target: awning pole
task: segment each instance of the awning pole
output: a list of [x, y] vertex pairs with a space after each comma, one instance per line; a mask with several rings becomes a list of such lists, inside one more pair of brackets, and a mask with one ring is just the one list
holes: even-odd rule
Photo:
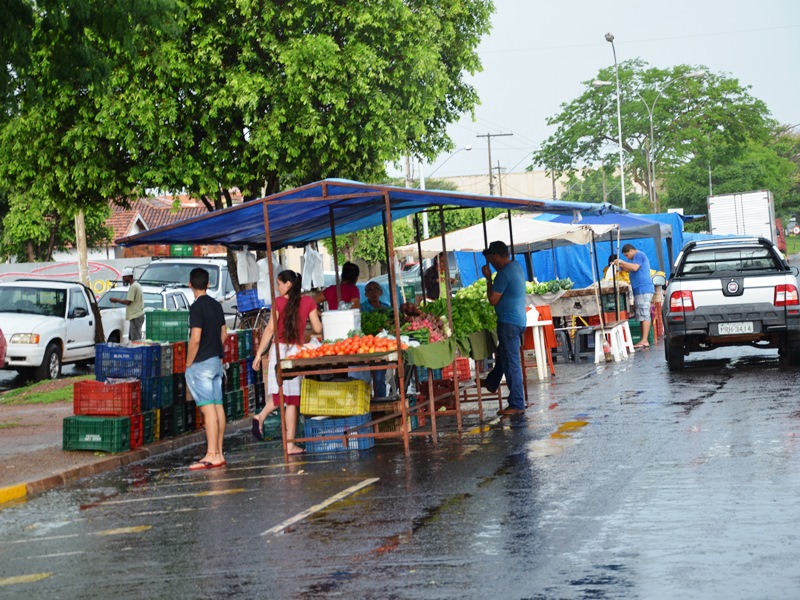
[[[611, 267], [614, 292], [615, 306], [616, 316], [616, 320], [620, 320], [620, 310], [619, 293], [617, 275], [617, 266]], [[610, 247], [613, 255], [613, 231], [609, 231], [609, 239]]]
[[[442, 244], [443, 262], [442, 268], [444, 269], [447, 313], [451, 334], [454, 335], [454, 328], [451, 295], [452, 297], [452, 289], [450, 279], [450, 271], [448, 261], [448, 254], [447, 250], [445, 224], [443, 207], [440, 204], [439, 209], [440, 227]], [[460, 402], [458, 362], [456, 359], [453, 365], [453, 382], [455, 399], [457, 423], [457, 430], [461, 433], [462, 427], [462, 418]]]
[[509, 228], [511, 256], [512, 260], [515, 258], [514, 243], [513, 231], [512, 222], [512, 214], [510, 208], [507, 212], [509, 224]]
[[[382, 214], [382, 222], [384, 237], [385, 254], [387, 262], [387, 267], [389, 274], [391, 270], [388, 266], [389, 262], [394, 263], [395, 259], [394, 252], [390, 253], [389, 235], [388, 233], [386, 213], [385, 210]], [[390, 294], [390, 302], [394, 304], [395, 302], [396, 294]]]
[[336, 307], [328, 307], [329, 310], [338, 310], [341, 301], [340, 278], [338, 264], [338, 250], [335, 231], [335, 222], [333, 210], [333, 205], [329, 209], [329, 221], [331, 233], [332, 247], [334, 265], [336, 292]]
[[[423, 262], [421, 243], [421, 237], [419, 213], [414, 214], [416, 236], [418, 249], [418, 255], [419, 273], [422, 292], [422, 304], [425, 305], [427, 301], [427, 296], [425, 288]], [[414, 302], [416, 298], [413, 298], [408, 301]], [[405, 294], [403, 289], [403, 296], [405, 299]]]

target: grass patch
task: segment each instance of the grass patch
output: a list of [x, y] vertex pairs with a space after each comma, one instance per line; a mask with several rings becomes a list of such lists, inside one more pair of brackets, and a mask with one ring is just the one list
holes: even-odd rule
[[0, 422], [0, 430], [6, 429], [10, 429], [19, 427], [23, 427], [30, 426], [24, 424], [19, 421], [10, 421], [6, 422]]
[[800, 236], [786, 236], [787, 255], [790, 255], [800, 253]]
[[78, 376], [32, 383], [20, 388], [3, 393], [0, 397], [0, 404], [7, 405], [50, 404], [64, 402], [72, 402], [73, 396], [73, 385], [76, 381], [92, 379], [91, 375]]

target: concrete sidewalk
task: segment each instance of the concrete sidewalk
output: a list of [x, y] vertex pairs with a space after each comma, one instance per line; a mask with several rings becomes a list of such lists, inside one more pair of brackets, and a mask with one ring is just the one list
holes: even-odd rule
[[[0, 406], [0, 482], [0, 509], [4, 503], [34, 495], [74, 481], [194, 444], [205, 444], [205, 434], [203, 430], [160, 441], [127, 452], [116, 454], [88, 451], [62, 451], [62, 422], [64, 418], [73, 414], [73, 406], [71, 402], [49, 404], [5, 405]], [[230, 422], [225, 435], [231, 435], [250, 425], [250, 417], [243, 420]]]

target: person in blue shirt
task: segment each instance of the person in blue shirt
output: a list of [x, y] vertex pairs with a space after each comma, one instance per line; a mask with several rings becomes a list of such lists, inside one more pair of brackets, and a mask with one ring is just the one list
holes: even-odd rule
[[383, 293], [381, 285], [374, 281], [371, 281], [366, 284], [364, 291], [367, 301], [360, 308], [362, 312], [372, 312], [380, 310], [387, 311], [391, 311], [391, 306], [380, 299]]
[[494, 394], [497, 390], [504, 374], [508, 388], [508, 406], [500, 410], [497, 414], [506, 415], [523, 414], [525, 407], [522, 368], [520, 354], [520, 340], [527, 323], [525, 300], [525, 274], [521, 265], [510, 258], [508, 246], [503, 241], [495, 241], [482, 253], [497, 273], [493, 282], [491, 270], [488, 265], [483, 265], [482, 272], [487, 282], [487, 295], [489, 303], [494, 306], [497, 316], [497, 326], [498, 346], [494, 368], [480, 384]]
[[642, 340], [633, 347], [640, 349], [649, 347], [648, 337], [651, 327], [651, 303], [655, 289], [652, 280], [649, 260], [645, 253], [636, 249], [632, 244], [625, 244], [620, 251], [628, 260], [617, 259], [616, 264], [622, 270], [630, 273], [630, 282], [634, 296], [634, 307], [636, 319], [641, 322]]

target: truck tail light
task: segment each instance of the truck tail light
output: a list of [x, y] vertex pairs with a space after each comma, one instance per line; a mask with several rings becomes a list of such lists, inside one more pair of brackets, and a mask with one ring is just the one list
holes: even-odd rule
[[797, 287], [791, 284], [782, 284], [775, 287], [774, 298], [774, 306], [796, 306], [800, 305]]
[[669, 300], [669, 312], [675, 316], [679, 315], [674, 313], [681, 313], [694, 311], [693, 295], [691, 291], [676, 291], [671, 294]]

